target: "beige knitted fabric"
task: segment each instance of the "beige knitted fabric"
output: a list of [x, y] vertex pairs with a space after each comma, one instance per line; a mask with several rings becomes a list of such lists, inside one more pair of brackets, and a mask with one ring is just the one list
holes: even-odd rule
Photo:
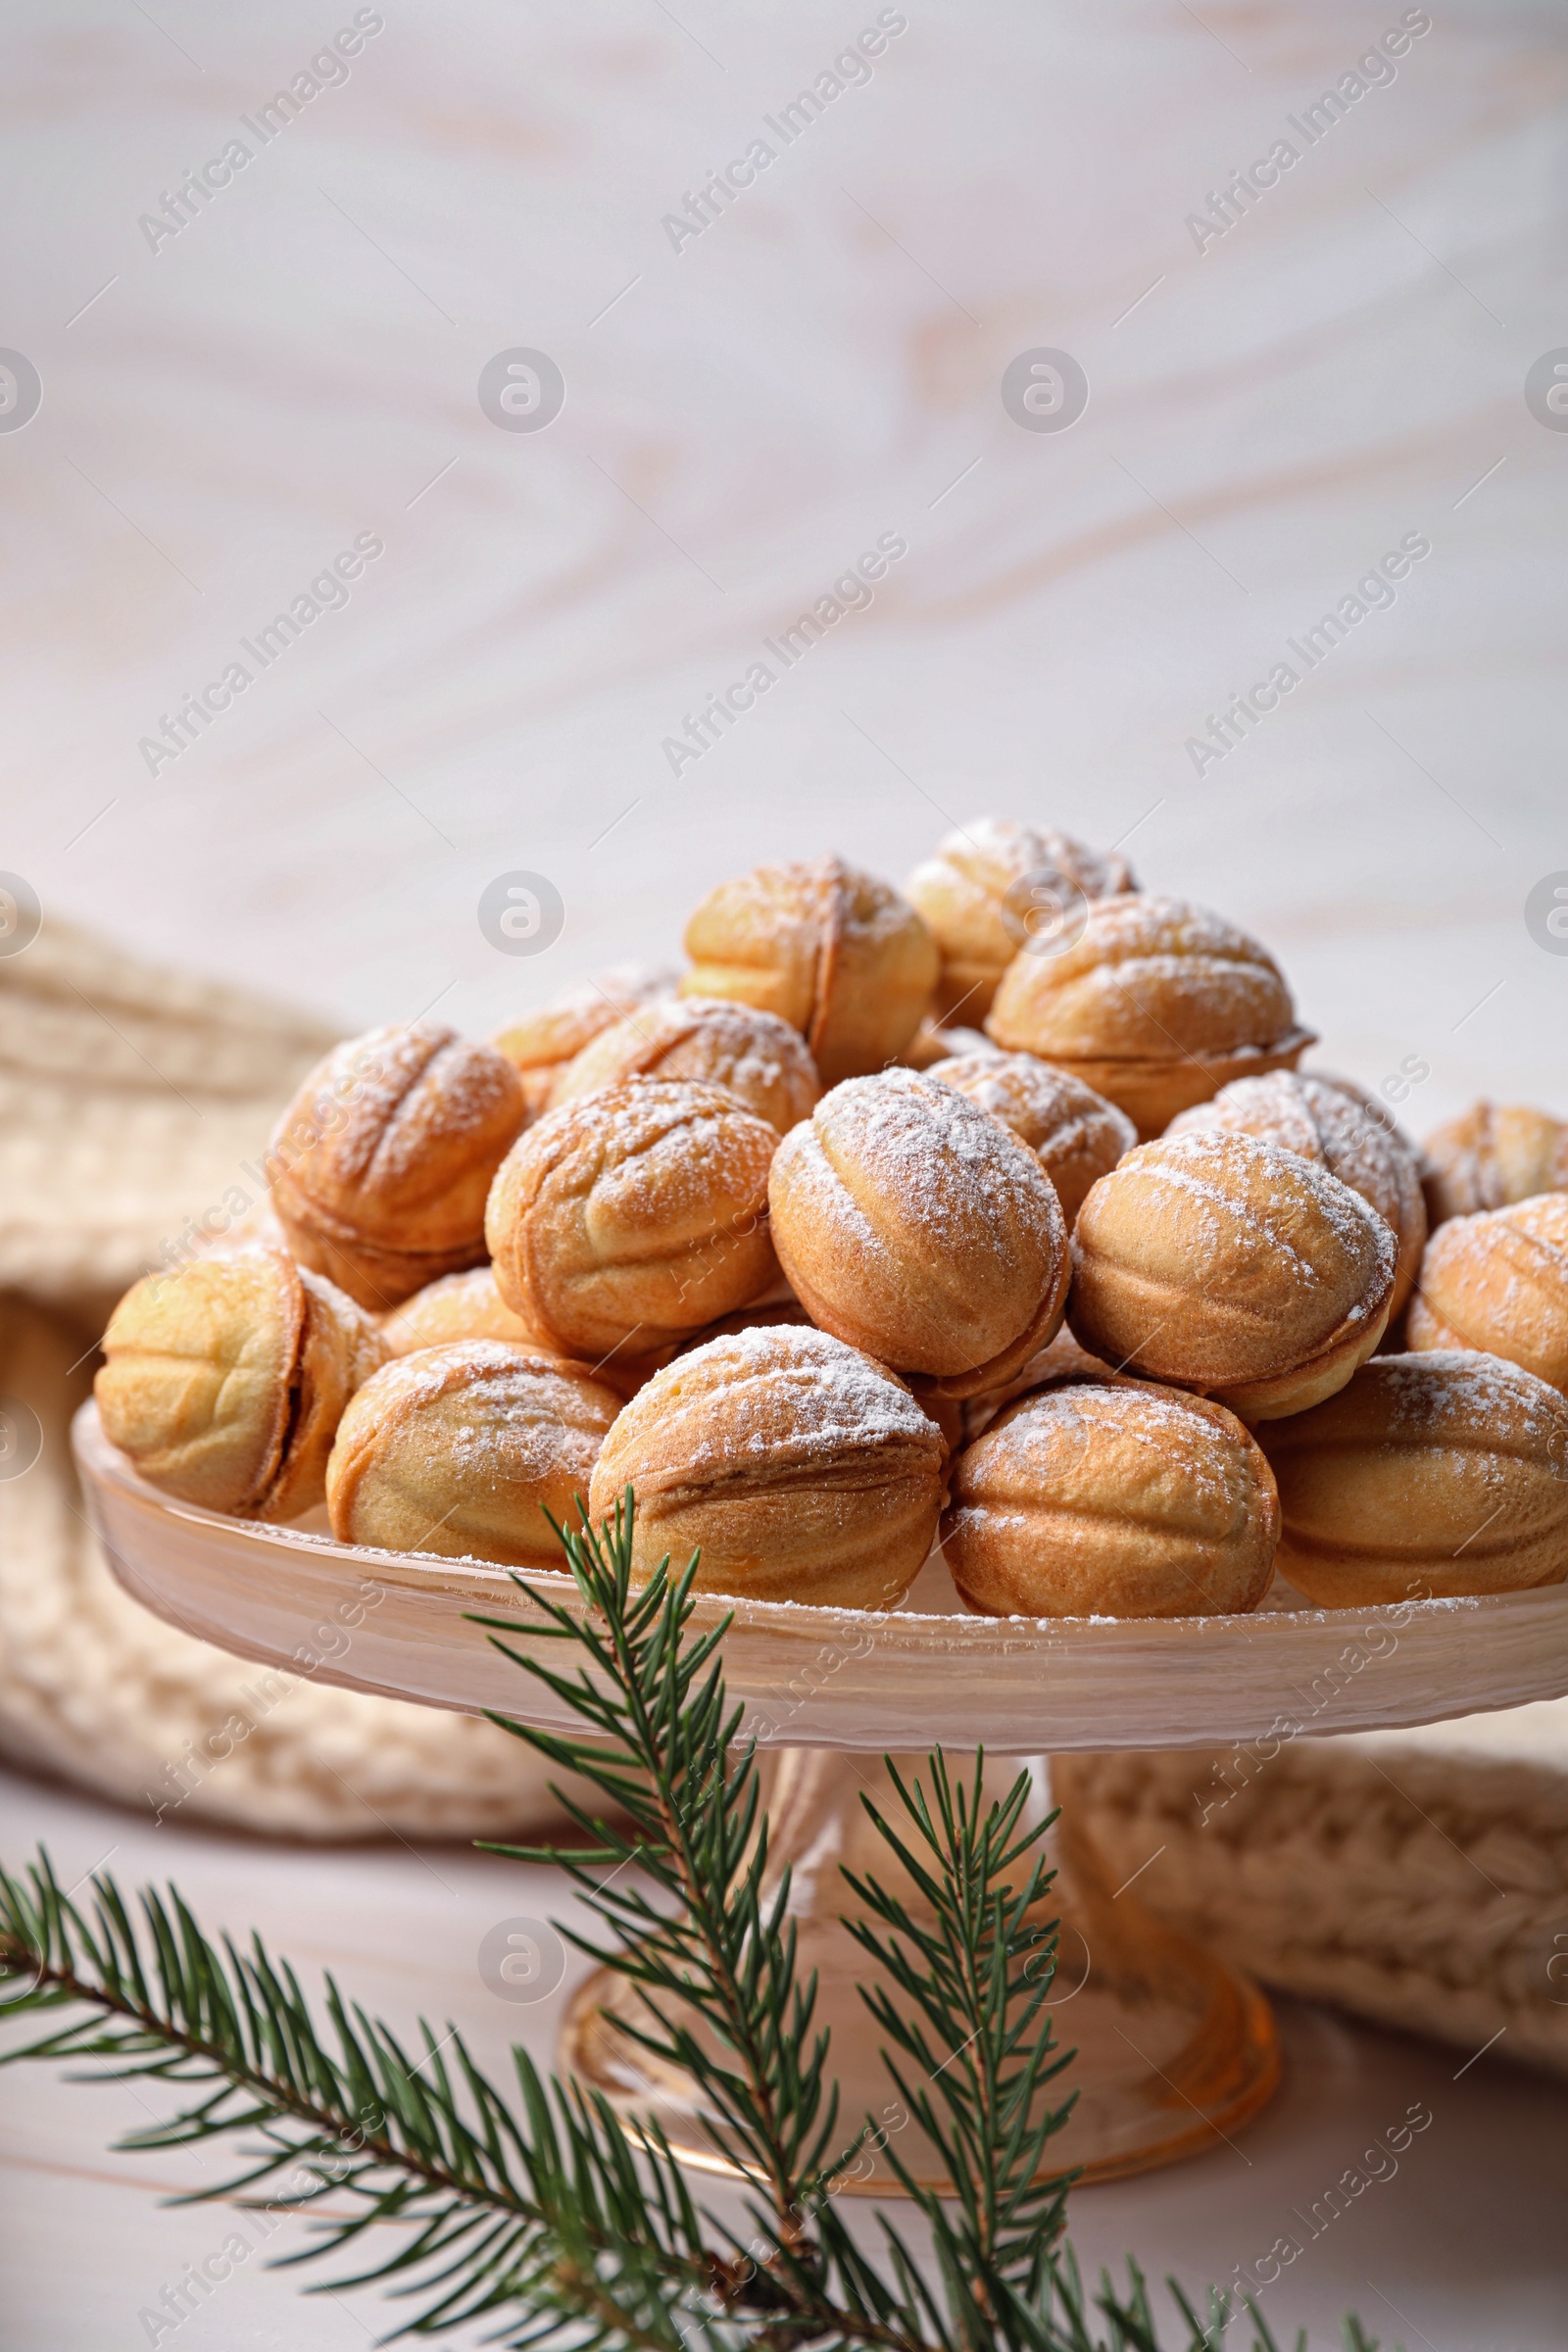
[[1070, 1758], [1056, 1768], [1060, 1801], [1086, 1811], [1118, 1884], [1137, 1875], [1137, 1898], [1281, 1989], [1338, 2003], [1391, 2027], [1434, 2034], [1469, 2057], [1484, 2047], [1568, 2076], [1568, 1699], [1410, 1730], [1226, 1749]]
[[121, 1592], [85, 1523], [68, 1446], [69, 1417], [90, 1387], [94, 1342], [113, 1299], [146, 1268], [193, 1248], [202, 1223], [213, 1236], [264, 1202], [259, 1161], [277, 1108], [335, 1033], [244, 993], [163, 974], [64, 925], [48, 922], [28, 950], [0, 963], [0, 1752], [78, 1781], [165, 1819], [206, 1817], [291, 1838], [504, 1835], [531, 1831], [561, 1817], [530, 1751], [487, 1723], [268, 1672], [167, 1626]]

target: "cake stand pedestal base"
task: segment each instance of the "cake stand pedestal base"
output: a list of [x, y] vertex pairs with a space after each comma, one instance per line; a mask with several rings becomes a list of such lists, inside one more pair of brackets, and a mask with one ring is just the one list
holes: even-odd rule
[[[1057, 1967], [1048, 2003], [1058, 2048], [1077, 2052], [1071, 2065], [1042, 2095], [1052, 2105], [1077, 2094], [1068, 2123], [1049, 2143], [1048, 2170], [1104, 2181], [1206, 2151], [1254, 2117], [1278, 2086], [1280, 2064], [1273, 2013], [1257, 1986], [1149, 1915], [1129, 1887], [1114, 1886], [1072, 1800], [1072, 1758], [1032, 1760], [1035, 1819], [1061, 1803], [1064, 1813], [1047, 1838], [1056, 1878], [1039, 1911], [1040, 1925], [1060, 1920]], [[792, 1866], [790, 1912], [797, 1926], [799, 1973], [819, 1972], [815, 2025], [832, 2029], [828, 2069], [837, 2081], [846, 2143], [867, 2117], [874, 2134], [842, 2183], [852, 2193], [899, 2194], [897, 2180], [875, 2146], [877, 2134], [896, 2139], [901, 2161], [923, 2185], [949, 2186], [925, 2138], [905, 2111], [880, 2060], [881, 2038], [859, 1993], [874, 1965], [839, 1923], [855, 1899], [840, 1874], [843, 1866], [895, 1889], [913, 1912], [919, 1898], [864, 1812], [862, 1794], [905, 1836], [904, 1811], [881, 1759], [815, 1748], [783, 1748], [770, 1760], [769, 1869]], [[613, 2023], [643, 2014], [636, 1990], [603, 1968], [581, 1985], [568, 2011], [561, 2047], [564, 2066], [629, 2119], [655, 2117], [681, 2160], [717, 2175], [733, 2173], [708, 2137], [695, 2088], [683, 2073], [660, 2067]], [[986, 1765], [987, 1791], [1001, 1794], [1016, 1775], [1017, 1761], [998, 1758]], [[925, 1766], [924, 1755], [897, 1758], [906, 1785]], [[956, 1778], [968, 1760], [955, 1756]]]

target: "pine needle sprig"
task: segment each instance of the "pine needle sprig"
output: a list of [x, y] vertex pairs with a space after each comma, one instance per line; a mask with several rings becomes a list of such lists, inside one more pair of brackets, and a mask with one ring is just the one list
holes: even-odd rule
[[[1049, 2144], [1071, 2111], [1045, 2095], [1068, 2062], [1049, 2030], [1054, 1947], [1040, 1826], [1023, 1827], [1027, 1775], [996, 1801], [934, 1753], [923, 1776], [893, 1779], [902, 1820], [867, 1811], [909, 1893], [844, 1873], [864, 1916], [846, 1922], [883, 1975], [865, 1993], [900, 2105], [882, 2120], [841, 2116], [812, 1975], [800, 1976], [787, 1868], [771, 1874], [760, 1777], [721, 1676], [723, 1625], [694, 1631], [696, 1561], [633, 1589], [630, 1494], [600, 1532], [560, 1529], [577, 1606], [521, 1586], [536, 1614], [528, 1634], [574, 1651], [556, 1665], [516, 1649], [517, 1618], [480, 1619], [499, 1647], [583, 1727], [579, 1737], [493, 1718], [590, 1792], [557, 1791], [585, 1843], [490, 1848], [564, 1869], [600, 1931], [560, 1930], [632, 1988], [634, 2014], [608, 2013], [632, 2045], [693, 2079], [713, 2139], [744, 2181], [742, 2226], [700, 2207], [655, 2117], [624, 2117], [602, 2095], [543, 2075], [518, 2047], [509, 2092], [482, 2074], [458, 2032], [419, 2024], [413, 2049], [326, 1979], [320, 2019], [290, 1967], [262, 1943], [209, 1939], [175, 1889], [126, 1898], [100, 1873], [85, 1899], [62, 1887], [45, 1854], [19, 1876], [0, 1870], [0, 2029], [27, 2020], [44, 2031], [0, 2048], [0, 2061], [62, 2060], [95, 2078], [171, 2085], [174, 2111], [120, 2143], [149, 2150], [241, 2141], [238, 2172], [176, 2202], [224, 2197], [305, 2217], [309, 2237], [292, 2262], [352, 2248], [362, 2267], [332, 2287], [374, 2284], [417, 2306], [398, 2333], [436, 2337], [489, 2319], [513, 2352], [1219, 2352], [1234, 2306], [1211, 2288], [1201, 2315], [1175, 2287], [1180, 2346], [1161, 2337], [1141, 2272], [1087, 2289], [1061, 2233], [1067, 2180], [1049, 2178]], [[874, 2255], [846, 2227], [840, 2190], [882, 2154], [927, 2225], [921, 2249], [884, 2214]], [[936, 2196], [900, 2150], [894, 2112], [940, 2151], [955, 2195]], [[1244, 2298], [1253, 2352], [1282, 2352], [1254, 2305]], [[1379, 2352], [1351, 2321], [1348, 2352]]]
[[300, 2259], [350, 2244], [375, 2221], [405, 2224], [400, 2241], [345, 2285], [381, 2278], [402, 2286], [410, 2273], [437, 2291], [408, 2332], [432, 2334], [527, 2300], [576, 2313], [579, 2295], [563, 2291], [557, 2272], [606, 2270], [604, 2304], [614, 2303], [625, 2333], [602, 2341], [681, 2346], [666, 2308], [672, 2276], [694, 2290], [706, 2283], [709, 2263], [697, 2216], [677, 2166], [637, 2163], [620, 2125], [600, 2103], [546, 2084], [524, 2050], [514, 2051], [520, 2117], [476, 2067], [459, 2035], [420, 2026], [416, 2054], [325, 1981], [328, 2033], [319, 2030], [293, 1971], [254, 1937], [248, 1951], [208, 1940], [178, 1894], [144, 1890], [133, 1913], [110, 1878], [95, 1877], [89, 1905], [71, 1899], [44, 1855], [20, 1878], [0, 1870], [0, 2018], [29, 2012], [51, 2020], [43, 2035], [5, 2050], [5, 2060], [94, 2061], [94, 2077], [196, 2084], [200, 2093], [166, 2121], [125, 2134], [127, 2149], [174, 2149], [253, 2133], [242, 2170], [176, 2202], [224, 2196], [285, 2212], [306, 2212], [333, 2193], [352, 2210], [317, 2224]]
[[846, 2143], [838, 2132], [838, 2095], [824, 2075], [829, 2035], [813, 2029], [816, 1978], [800, 1979], [787, 1868], [767, 1894], [768, 1832], [753, 1746], [738, 1740], [743, 1710], [727, 1702], [718, 1651], [729, 1618], [700, 1637], [689, 1636], [698, 1558], [676, 1577], [665, 1560], [639, 1592], [631, 1590], [630, 1494], [599, 1538], [588, 1525], [558, 1530], [584, 1610], [582, 1616], [514, 1579], [546, 1619], [549, 1639], [575, 1642], [588, 1655], [573, 1675], [514, 1649], [515, 1620], [477, 1617], [499, 1649], [591, 1726], [594, 1740], [565, 1739], [495, 1714], [492, 1721], [597, 1788], [625, 1819], [589, 1812], [564, 1790], [554, 1790], [589, 1842], [587, 1851], [490, 1843], [486, 1851], [562, 1867], [612, 1938], [607, 1944], [570, 1930], [571, 1941], [638, 1989], [642, 2022], [617, 2015], [617, 2028], [655, 2060], [691, 2075], [704, 2098], [714, 2145], [766, 2204], [766, 2227], [787, 2254], [807, 2230], [800, 2214], [815, 2207], [854, 2159], [861, 2137], [858, 2119]]
[[884, 1974], [860, 1989], [867, 2008], [894, 2047], [882, 2053], [890, 2075], [927, 2142], [942, 2151], [950, 2184], [945, 2198], [921, 2182], [890, 2141], [887, 2160], [906, 2190], [925, 2213], [951, 2303], [962, 2313], [964, 2346], [1031, 2346], [1040, 2340], [1038, 2311], [1063, 2223], [1071, 2175], [1051, 2178], [1045, 2168], [1050, 2139], [1068, 2122], [1073, 2100], [1045, 2107], [1040, 2094], [1071, 2061], [1055, 2045], [1047, 2004], [1055, 1976], [1056, 1923], [1032, 1919], [1052, 1878], [1038, 1847], [1055, 1817], [1019, 1829], [1032, 1781], [1022, 1773], [1000, 1801], [984, 1801], [984, 1753], [976, 1754], [971, 1782], [955, 1781], [940, 1748], [930, 1758], [931, 1788], [907, 1786], [891, 1762], [890, 1773], [913, 1838], [901, 1834], [865, 1795], [860, 1803], [922, 1901], [917, 1911], [875, 1878], [844, 1874], [866, 1915], [843, 1923]]

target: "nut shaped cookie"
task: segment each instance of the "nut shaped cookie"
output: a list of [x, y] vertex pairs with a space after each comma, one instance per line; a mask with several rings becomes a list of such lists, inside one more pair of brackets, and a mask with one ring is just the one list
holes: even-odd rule
[[1091, 902], [1082, 935], [1054, 955], [1022, 951], [1005, 969], [985, 1026], [989, 1035], [1007, 1050], [1029, 1052], [1070, 1072], [1127, 1113], [1145, 1139], [1159, 1134], [1179, 1111], [1209, 1099], [1234, 1078], [1294, 1065], [1313, 1036], [1297, 1024], [1291, 994], [1273, 958], [1255, 940], [1207, 909], [1168, 897], [1127, 895]]
[[996, 1388], [979, 1392], [961, 1402], [959, 1443], [970, 1444], [988, 1429], [1005, 1407], [1027, 1394], [1069, 1377], [1110, 1379], [1121, 1377], [1101, 1359], [1090, 1354], [1077, 1343], [1065, 1321], [1050, 1343], [1025, 1362], [1009, 1380]]
[[634, 1574], [644, 1582], [666, 1552], [677, 1569], [700, 1547], [699, 1587], [740, 1598], [863, 1609], [892, 1608], [912, 1583], [936, 1535], [946, 1444], [904, 1384], [870, 1357], [816, 1328], [775, 1326], [714, 1339], [659, 1372], [616, 1420], [594, 1468], [589, 1509], [596, 1524], [612, 1512], [629, 1483], [636, 1496]]
[[512, 1064], [493, 1048], [468, 1041], [437, 1023], [378, 1029], [337, 1048], [307, 1079], [275, 1129], [269, 1155], [275, 1210], [297, 1260], [333, 1280], [362, 1305], [376, 1311], [392, 1308], [437, 1276], [483, 1262], [483, 1212], [493, 1174], [527, 1116], [521, 1084]]
[[734, 1336], [751, 1329], [781, 1327], [813, 1328], [810, 1318], [798, 1300], [788, 1297], [770, 1297], [716, 1319], [691, 1335], [675, 1351], [675, 1361], [713, 1340]]
[[1250, 1423], [1301, 1410], [1340, 1388], [1374, 1348], [1387, 1325], [1396, 1253], [1394, 1232], [1362, 1197], [1315, 1162], [1248, 1134], [1216, 1131], [1168, 1137], [1139, 1147], [1091, 1190], [1079, 1213], [1072, 1243], [1074, 1269], [1068, 1320], [1079, 1344], [1116, 1368], [1213, 1396]]
[[488, 1264], [438, 1278], [378, 1321], [390, 1354], [398, 1356], [462, 1340], [494, 1339], [532, 1350], [551, 1352], [542, 1335], [504, 1301], [497, 1288], [493, 1266]]
[[673, 969], [624, 961], [571, 985], [499, 1033], [493, 1042], [519, 1072], [530, 1118], [539, 1114], [549, 1103], [555, 1086], [566, 1066], [596, 1036], [640, 1009], [674, 998], [679, 976]]
[[1151, 1383], [1072, 1377], [1037, 1390], [1011, 1404], [957, 1458], [942, 1525], [943, 1552], [962, 1600], [974, 1612], [998, 1616], [1172, 1617], [1246, 1612], [1255, 1607], [1269, 1586], [1281, 1521], [1273, 1475], [1260, 1447], [1238, 1418], [1219, 1404]]
[[1004, 971], [1028, 941], [1043, 905], [1075, 913], [1083, 902], [1138, 890], [1130, 863], [1114, 852], [1099, 853], [1062, 833], [994, 816], [980, 818], [945, 837], [934, 856], [911, 873], [905, 892], [937, 941], [942, 960], [935, 1001], [939, 1016], [979, 1024], [989, 1011]]
[[1457, 1118], [1435, 1129], [1424, 1145], [1427, 1208], [1433, 1229], [1450, 1218], [1500, 1208], [1540, 1194], [1568, 1190], [1568, 1123], [1528, 1105], [1499, 1105], [1482, 1099]]
[[575, 1519], [575, 1497], [586, 1494], [598, 1451], [621, 1405], [615, 1394], [580, 1367], [489, 1339], [447, 1344], [394, 1359], [365, 1385], [343, 1417], [327, 1469], [326, 1492], [332, 1530], [339, 1541], [392, 1550], [476, 1557], [514, 1567], [560, 1569], [564, 1556], [545, 1513], [564, 1524]]
[[1401, 1313], [1414, 1285], [1427, 1231], [1419, 1159], [1395, 1126], [1355, 1090], [1317, 1074], [1282, 1070], [1231, 1082], [1208, 1102], [1179, 1114], [1166, 1132], [1175, 1135], [1219, 1129], [1250, 1134], [1291, 1150], [1324, 1167], [1367, 1200], [1392, 1228], [1398, 1246], [1390, 1320]]
[[924, 1072], [940, 1061], [980, 1054], [1000, 1057], [1002, 1052], [982, 1031], [960, 1024], [944, 1028], [928, 1017], [923, 1018], [913, 1038], [897, 1059], [905, 1065]]
[[999, 1119], [1034, 1151], [1056, 1193], [1069, 1229], [1091, 1185], [1113, 1167], [1138, 1140], [1132, 1120], [1075, 1078], [1031, 1054], [991, 1053], [938, 1061], [927, 1074], [963, 1094]]
[[781, 1133], [808, 1115], [821, 1091], [814, 1063], [799, 1031], [775, 1015], [737, 1001], [689, 997], [645, 1007], [603, 1031], [559, 1074], [551, 1098], [553, 1106], [626, 1080], [651, 1077], [722, 1085]]
[[254, 1248], [197, 1259], [173, 1271], [145, 1277], [121, 1298], [104, 1335], [105, 1361], [94, 1384], [103, 1430], [145, 1479], [180, 1498], [216, 1511], [270, 1519], [288, 1519], [322, 1500], [326, 1461], [340, 1416], [357, 1388], [387, 1359], [385, 1345], [371, 1320], [332, 1284], [296, 1266], [283, 1250]]
[[1447, 1219], [1431, 1238], [1422, 1263], [1419, 1294], [1411, 1305], [1407, 1344], [1413, 1351], [1471, 1349], [1509, 1359], [1568, 1394], [1568, 1192], [1537, 1195], [1500, 1210]]
[[1036, 1153], [969, 1098], [922, 1073], [896, 1068], [841, 1084], [781, 1143], [768, 1186], [774, 1244], [788, 1281], [815, 1323], [913, 1380], [919, 1391], [956, 1398], [999, 1385], [1053, 1337], [1061, 1319], [1068, 1276], [1065, 1221]]
[[495, 1178], [485, 1225], [500, 1296], [560, 1353], [598, 1365], [607, 1357], [643, 1361], [764, 1292], [778, 1277], [766, 1217], [768, 1170], [779, 1140], [775, 1130], [727, 1090], [687, 1081], [645, 1079], [625, 1082], [554, 1108], [521, 1136]]
[[694, 909], [684, 939], [693, 966], [680, 983], [683, 996], [735, 999], [783, 1018], [805, 1038], [824, 1087], [879, 1067], [905, 1052], [927, 1009], [939, 968], [937, 946], [915, 910], [889, 887], [831, 858], [813, 863], [763, 866], [716, 888]]
[[1278, 1483], [1284, 1525], [1278, 1556], [1279, 1569], [1313, 1604], [1326, 1607], [1365, 1607], [1415, 1598], [1474, 1595], [1559, 1583], [1568, 1573], [1568, 1400], [1523, 1368], [1488, 1354], [1439, 1352], [1374, 1356], [1340, 1393], [1310, 1410], [1270, 1426], [1261, 1436]]

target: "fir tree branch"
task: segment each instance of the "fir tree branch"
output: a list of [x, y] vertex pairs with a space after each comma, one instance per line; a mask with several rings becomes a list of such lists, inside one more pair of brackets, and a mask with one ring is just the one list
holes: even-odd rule
[[[714, 2142], [767, 2200], [770, 2228], [782, 2255], [803, 2242], [800, 2216], [853, 2160], [862, 2134], [836, 2146], [837, 2095], [822, 2075], [829, 2037], [812, 2030], [816, 1981], [796, 1979], [796, 1932], [788, 1917], [789, 1874], [784, 1872], [764, 1913], [768, 1842], [753, 1750], [736, 1742], [742, 1710], [728, 1708], [716, 1652], [729, 1619], [695, 1642], [687, 1637], [698, 1559], [673, 1579], [666, 1559], [638, 1595], [630, 1592], [630, 1493], [599, 1542], [584, 1516], [579, 1530], [556, 1529], [589, 1616], [583, 1621], [515, 1579], [561, 1637], [581, 1641], [609, 1686], [600, 1695], [581, 1669], [574, 1682], [511, 1647], [514, 1621], [478, 1618], [500, 1650], [639, 1758], [636, 1781], [583, 1743], [551, 1738], [498, 1714], [500, 1727], [593, 1782], [630, 1817], [633, 1834], [570, 1808], [594, 1845], [589, 1856], [551, 1847], [491, 1846], [488, 1850], [563, 1866], [616, 1939], [609, 1948], [573, 1939], [638, 1987], [648, 2023], [640, 2029], [617, 2023], [654, 2055], [692, 2074], [720, 2125]], [[601, 1880], [596, 1871], [634, 1863], [669, 1907], [651, 1901], [638, 1881]], [[731, 2066], [679, 2021], [679, 2009], [694, 2011]]]
[[[0, 2019], [39, 2016], [47, 2030], [0, 2057], [89, 2061], [96, 2076], [172, 2082], [185, 2103], [121, 2145], [171, 2149], [250, 2134], [240, 2173], [190, 2197], [249, 2200], [286, 2176], [270, 2207], [307, 2216], [312, 2239], [290, 2262], [366, 2243], [367, 2266], [337, 2285], [376, 2284], [420, 2306], [401, 2332], [431, 2337], [496, 2315], [516, 2352], [1161, 2352], [1143, 2276], [1087, 2293], [1061, 2236], [1064, 2182], [1044, 2178], [1047, 2146], [1070, 2110], [1041, 2100], [1065, 2064], [1042, 2013], [1054, 1962], [1038, 1828], [1020, 1830], [1027, 1779], [995, 1803], [933, 1755], [928, 1776], [895, 1784], [904, 1821], [871, 1820], [915, 1890], [917, 1909], [871, 1877], [848, 1880], [866, 1916], [847, 1923], [884, 1974], [866, 1997], [905, 2107], [947, 2163], [956, 2199], [945, 2205], [888, 2146], [888, 2161], [927, 2222], [937, 2279], [886, 2215], [880, 2260], [861, 2251], [846, 2228], [835, 2193], [876, 2133], [867, 2122], [844, 2141], [810, 1978], [798, 1981], [787, 1871], [770, 1889], [759, 1778], [718, 1664], [723, 1628], [692, 1635], [694, 1562], [632, 1591], [630, 1494], [610, 1523], [562, 1534], [582, 1614], [531, 1592], [547, 1640], [575, 1648], [576, 1671], [514, 1650], [516, 1619], [484, 1620], [498, 1645], [582, 1722], [580, 1739], [497, 1720], [603, 1799], [603, 1811], [564, 1799], [588, 1847], [492, 1848], [564, 1868], [610, 1940], [560, 1931], [636, 1988], [641, 2011], [620, 2030], [697, 2082], [718, 2145], [747, 2182], [750, 2238], [699, 2208], [655, 2121], [626, 2124], [604, 2097], [543, 2078], [520, 2048], [510, 2101], [477, 2068], [458, 2033], [420, 2026], [418, 2057], [326, 1980], [323, 2029], [287, 1962], [207, 1938], [177, 1892], [143, 1891], [134, 1910], [104, 1876], [82, 1905], [63, 1891], [45, 1855], [21, 1878], [0, 1871]], [[1189, 2352], [1217, 2352], [1231, 2306], [1211, 2289], [1202, 2317], [1174, 2288]], [[1252, 2352], [1281, 2352], [1251, 2303]], [[1350, 2322], [1348, 2352], [1378, 2352]], [[330, 2195], [350, 2211], [314, 2212]]]

